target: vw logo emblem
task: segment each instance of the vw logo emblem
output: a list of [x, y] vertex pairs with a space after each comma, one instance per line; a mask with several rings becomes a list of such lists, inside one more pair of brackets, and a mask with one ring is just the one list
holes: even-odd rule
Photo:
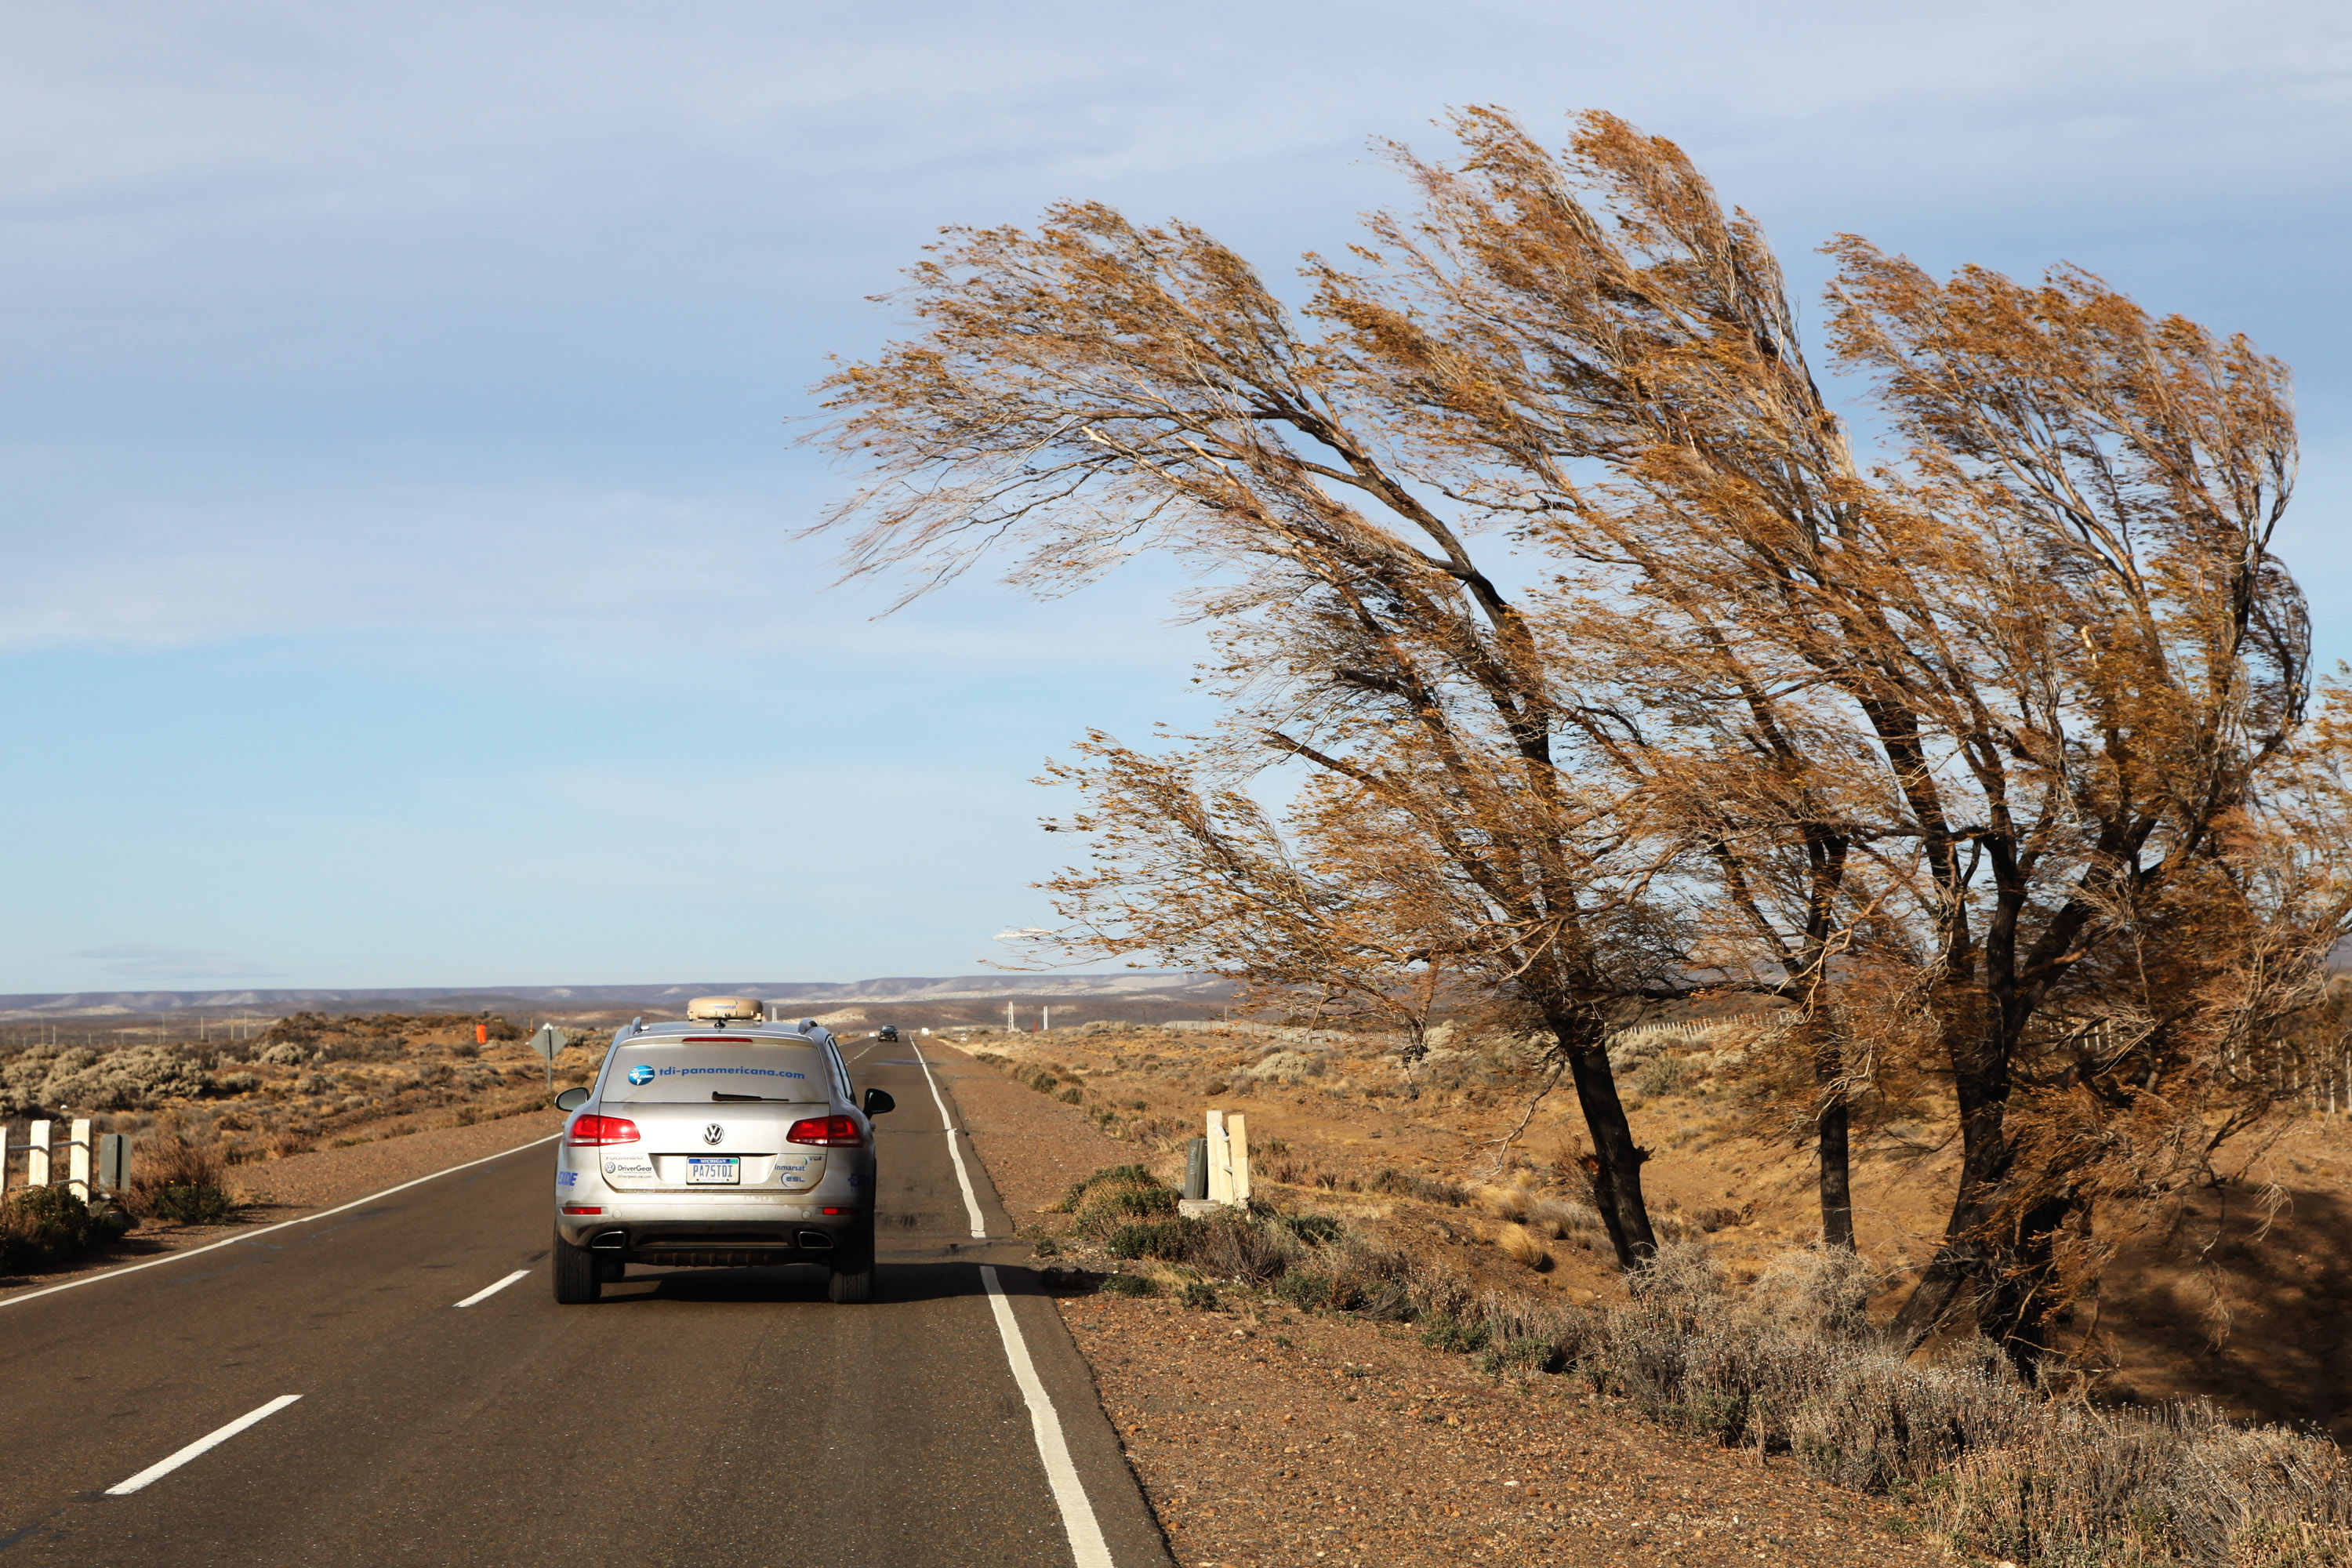
[[724, 1133], [721, 1124], [712, 1123], [706, 1127], [703, 1136], [706, 1143], [711, 1145], [718, 1145], [723, 1141]]

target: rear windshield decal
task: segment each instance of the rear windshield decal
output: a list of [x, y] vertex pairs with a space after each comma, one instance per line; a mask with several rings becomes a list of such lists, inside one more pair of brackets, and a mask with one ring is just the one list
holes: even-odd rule
[[[804, 1079], [807, 1076], [802, 1072], [778, 1068], [741, 1066], [719, 1066], [716, 1067], [666, 1067], [651, 1070], [651, 1075], [664, 1078], [712, 1075], [748, 1076]], [[636, 1073], [650, 1070], [642, 1065], [631, 1071], [631, 1082], [641, 1082]]]

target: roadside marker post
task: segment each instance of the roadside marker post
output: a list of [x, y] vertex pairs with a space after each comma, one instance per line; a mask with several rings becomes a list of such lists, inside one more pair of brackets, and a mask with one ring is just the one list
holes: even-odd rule
[[9, 1131], [5, 1122], [0, 1122], [0, 1197], [5, 1197], [8, 1185]]
[[50, 1180], [50, 1154], [51, 1121], [43, 1120], [30, 1122], [28, 1129], [26, 1168], [26, 1186], [31, 1187], [47, 1186]]
[[1211, 1109], [1206, 1115], [1207, 1200], [1231, 1206], [1245, 1206], [1251, 1194], [1245, 1118], [1240, 1112], [1231, 1115]]
[[70, 1122], [68, 1150], [68, 1186], [73, 1194], [86, 1204], [91, 1196], [91, 1121], [88, 1119], [76, 1119]]
[[98, 1142], [98, 1184], [101, 1190], [116, 1194], [123, 1193], [129, 1185], [130, 1139], [124, 1134], [110, 1133], [100, 1136]]

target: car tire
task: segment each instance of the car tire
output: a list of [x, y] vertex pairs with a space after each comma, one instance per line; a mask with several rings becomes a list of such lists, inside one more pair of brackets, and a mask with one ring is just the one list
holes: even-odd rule
[[828, 1282], [827, 1295], [830, 1301], [842, 1304], [863, 1304], [872, 1300], [874, 1275], [874, 1232], [869, 1223], [861, 1239], [849, 1249], [836, 1256]]
[[558, 1233], [553, 1248], [553, 1288], [555, 1300], [561, 1304], [584, 1304], [597, 1301], [601, 1293], [600, 1261], [586, 1249], [569, 1243]]

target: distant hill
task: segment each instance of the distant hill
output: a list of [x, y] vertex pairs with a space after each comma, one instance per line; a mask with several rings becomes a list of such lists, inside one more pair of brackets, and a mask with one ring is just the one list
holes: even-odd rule
[[898, 1005], [1077, 1000], [1221, 1005], [1232, 993], [1230, 983], [1210, 976], [1169, 973], [1129, 973], [1111, 974], [1015, 973], [950, 977], [886, 977], [843, 983], [727, 982], [604, 985], [201, 991], [135, 991], [0, 995], [0, 1021], [114, 1017], [175, 1013], [228, 1014], [308, 1011], [340, 1013], [427, 1010], [448, 1012], [561, 1011], [646, 1008], [674, 1011], [691, 996], [712, 994], [742, 994], [791, 1003], [812, 1010], [863, 1004]]

